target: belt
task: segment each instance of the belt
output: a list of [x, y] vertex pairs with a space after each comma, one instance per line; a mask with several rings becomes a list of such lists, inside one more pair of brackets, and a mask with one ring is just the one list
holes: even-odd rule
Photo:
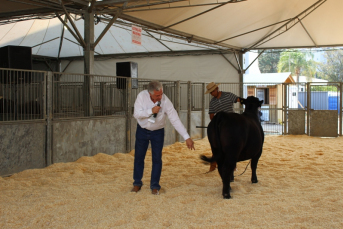
[[142, 129], [149, 131], [156, 131], [164, 129], [165, 128], [156, 129], [158, 130], [151, 130], [141, 127], [137, 122], [137, 126], [138, 126]]

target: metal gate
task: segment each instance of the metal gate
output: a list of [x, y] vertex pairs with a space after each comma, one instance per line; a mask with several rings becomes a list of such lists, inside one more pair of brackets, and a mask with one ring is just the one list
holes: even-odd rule
[[297, 135], [302, 134], [306, 134], [310, 136], [327, 137], [337, 137], [338, 135], [342, 135], [342, 83], [336, 82], [321, 83], [309, 82], [310, 83], [288, 84], [284, 84], [283, 108], [285, 120], [284, 130], [285, 134], [292, 134]]

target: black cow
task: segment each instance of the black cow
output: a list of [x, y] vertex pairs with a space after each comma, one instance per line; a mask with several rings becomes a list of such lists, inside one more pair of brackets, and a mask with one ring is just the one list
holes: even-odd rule
[[259, 118], [258, 108], [262, 106], [263, 100], [261, 101], [257, 98], [253, 96], [250, 96], [246, 99], [241, 99], [241, 104], [245, 104], [245, 110], [243, 114], [219, 112], [214, 117], [208, 125], [207, 133], [213, 154], [212, 159], [202, 155], [201, 159], [207, 162], [211, 162], [216, 161], [218, 165], [218, 170], [223, 182], [223, 189], [222, 193], [224, 198], [227, 199], [231, 198], [230, 193], [230, 182], [233, 181], [233, 173], [237, 162], [251, 159], [251, 165], [252, 175], [251, 179], [252, 183], [257, 183], [256, 169], [257, 167], [258, 161], [262, 153], [264, 138], [264, 133]]

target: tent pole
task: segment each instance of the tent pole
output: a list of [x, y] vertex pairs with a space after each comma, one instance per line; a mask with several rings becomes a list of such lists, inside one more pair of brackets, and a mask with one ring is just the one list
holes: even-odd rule
[[83, 99], [84, 107], [84, 113], [85, 117], [92, 116], [93, 116], [92, 98], [94, 87], [94, 76], [90, 75], [94, 73], [94, 18], [94, 14], [92, 13], [88, 13], [88, 11], [84, 11], [84, 39], [86, 46], [85, 44], [84, 51], [84, 73], [86, 74], [84, 77]]
[[[239, 72], [239, 95], [242, 99], [244, 97], [243, 90], [243, 76], [245, 72], [244, 71], [241, 67], [240, 68], [241, 70]], [[242, 66], [243, 66], [243, 54], [244, 54], [243, 52], [239, 52], [239, 66]], [[242, 105], [239, 106], [242, 108]]]

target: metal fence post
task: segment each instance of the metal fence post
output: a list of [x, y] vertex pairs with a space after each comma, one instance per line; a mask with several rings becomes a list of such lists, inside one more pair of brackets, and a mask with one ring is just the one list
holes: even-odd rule
[[[179, 116], [180, 114], [180, 81], [176, 81], [175, 84], [175, 108]], [[179, 140], [179, 134], [176, 130], [175, 132], [175, 142], [178, 142]]]
[[46, 75], [45, 73], [44, 82], [45, 85], [44, 90], [43, 102], [44, 110], [44, 120], [45, 118], [47, 124], [46, 135], [46, 166], [53, 164], [52, 149], [52, 135], [53, 127], [52, 129], [53, 108], [53, 92], [52, 94], [53, 88], [53, 73], [48, 71]]
[[106, 97], [105, 93], [106, 89], [106, 83], [104, 82], [100, 82], [100, 104], [101, 114], [99, 115], [106, 115], [105, 112], [106, 112], [105, 109], [105, 105]]
[[84, 116], [86, 117], [93, 116], [93, 107], [92, 100], [94, 89], [94, 76], [92, 75], [85, 75], [84, 78], [83, 97]]
[[[201, 124], [204, 128], [205, 124], [205, 92], [204, 94], [205, 90], [205, 83], [202, 83], [202, 105], [201, 120]], [[200, 129], [202, 130], [201, 133], [201, 137], [204, 138], [205, 136], [205, 128]]]
[[284, 131], [284, 135], [288, 134], [287, 133], [287, 126], [288, 122], [287, 111], [287, 94], [288, 96], [287, 89], [287, 84], [283, 84], [283, 91], [284, 89], [283, 97], [284, 95], [283, 104], [283, 111], [284, 115], [283, 115]]
[[191, 113], [192, 109], [191, 98], [192, 93], [191, 92], [191, 81], [188, 81], [187, 84], [187, 131], [190, 136], [191, 136]]
[[131, 150], [131, 126], [132, 110], [131, 99], [132, 101], [131, 94], [132, 96], [131, 78], [127, 78], [126, 81], [127, 88], [126, 86], [127, 93], [127, 97], [126, 102], [127, 106], [126, 119], [126, 151], [128, 154]]
[[310, 124], [311, 108], [311, 85], [310, 83], [306, 83], [307, 89], [307, 135], [310, 136]]
[[339, 131], [341, 137], [342, 135], [342, 122], [343, 124], [342, 117], [342, 103], [343, 99], [342, 98], [343, 94], [342, 90], [343, 92], [343, 84], [341, 81], [340, 86], [340, 98], [339, 105], [340, 103], [339, 108], [339, 121], [340, 119], [339, 126]]

